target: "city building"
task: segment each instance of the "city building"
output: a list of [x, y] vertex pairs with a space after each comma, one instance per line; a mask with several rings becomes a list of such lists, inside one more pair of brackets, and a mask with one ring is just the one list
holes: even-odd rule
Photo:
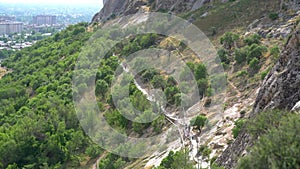
[[0, 16], [0, 21], [15, 21], [15, 17], [11, 16]]
[[21, 33], [23, 29], [23, 23], [21, 22], [6, 21], [2, 21], [1, 23], [0, 21], [0, 35], [6, 34], [9, 35], [7, 34], [17, 33]]
[[56, 23], [56, 16], [52, 15], [38, 15], [34, 17], [33, 18], [33, 24], [38, 25], [55, 25]]

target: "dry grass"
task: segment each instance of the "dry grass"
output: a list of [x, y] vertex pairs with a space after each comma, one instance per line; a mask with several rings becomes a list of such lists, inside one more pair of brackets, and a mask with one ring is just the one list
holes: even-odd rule
[[[231, 30], [234, 28], [240, 28], [244, 29], [251, 23], [256, 19], [257, 19], [264, 15], [268, 15], [271, 12], [279, 10], [280, 5], [278, 0], [236, 0], [235, 2], [221, 3], [217, 3], [210, 7], [206, 5], [199, 9], [195, 11], [182, 15], [181, 16], [185, 18], [191, 18], [195, 19], [194, 24], [200, 28], [207, 36], [211, 36], [213, 26], [217, 31], [217, 36], [222, 34], [227, 31]], [[205, 17], [201, 17], [201, 15], [208, 11], [208, 15]]]

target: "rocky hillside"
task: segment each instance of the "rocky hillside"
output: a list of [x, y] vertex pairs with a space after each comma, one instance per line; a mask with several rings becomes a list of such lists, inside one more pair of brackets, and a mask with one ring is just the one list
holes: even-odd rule
[[[270, 109], [280, 109], [290, 111], [300, 99], [299, 87], [300, 85], [300, 79], [299, 31], [299, 14], [300, 5], [298, 1], [255, 1], [238, 0], [234, 1], [218, 0], [214, 1], [208, 0], [119, 0], [106, 1], [103, 9], [93, 17], [93, 22], [104, 22], [119, 16], [150, 11], [167, 12], [177, 14], [191, 21], [208, 35], [213, 37], [215, 45], [221, 50], [227, 47], [219, 43], [219, 39], [224, 32], [231, 31], [237, 34], [239, 38], [234, 43], [234, 47], [225, 49], [226, 57], [224, 66], [228, 77], [228, 91], [226, 95], [226, 103], [224, 103], [224, 118], [222, 122], [218, 123], [218, 130], [205, 135], [210, 141], [204, 143], [214, 151], [208, 158], [218, 158], [216, 162], [220, 165], [229, 168], [234, 168], [239, 158], [247, 153], [246, 149], [254, 144], [252, 139], [244, 127], [234, 139], [231, 133], [240, 121], [251, 119], [261, 112]], [[254, 75], [251, 71], [250, 64], [238, 64], [235, 59], [238, 51], [248, 50], [252, 44], [247, 45], [247, 38], [257, 34], [259, 37], [259, 42], [254, 42], [268, 49], [260, 54], [256, 69]], [[275, 57], [272, 51], [274, 46], [279, 46], [281, 53], [279, 59]], [[156, 164], [152, 163], [148, 167]]]
[[[144, 168], [169, 169], [219, 168], [217, 164], [225, 168], [252, 168], [244, 166], [258, 162], [255, 168], [270, 168], [269, 157], [274, 161], [285, 163], [281, 165], [271, 163], [273, 168], [285, 168], [289, 169], [300, 168], [300, 117], [295, 113], [289, 113], [293, 106], [298, 103], [294, 110], [299, 109], [300, 63], [299, 25], [300, 17], [300, 0], [138, 0], [104, 0], [104, 7], [93, 19], [93, 24], [83, 23], [72, 25], [64, 30], [29, 47], [15, 52], [2, 62], [6, 70], [0, 69], [0, 168], [80, 168], [123, 169], [123, 168], [138, 169]], [[150, 11], [173, 13], [191, 22], [198, 27], [209, 37], [217, 52], [212, 54], [220, 57], [211, 61], [215, 67], [221, 62], [224, 72], [212, 76], [204, 63], [208, 55], [201, 59], [187, 46], [176, 38], [153, 33], [147, 34], [138, 34], [139, 29], [125, 27], [130, 23], [138, 24], [146, 18], [141, 15], [119, 27], [109, 27], [112, 19], [126, 15]], [[147, 151], [151, 156], [135, 159], [141, 150], [146, 150], [150, 144], [118, 144], [112, 147], [131, 155], [125, 157], [111, 153], [110, 146], [102, 148], [87, 135], [89, 129], [103, 129], [98, 116], [104, 117], [111, 128], [133, 138], [149, 138], [155, 152]], [[159, 69], [158, 63], [170, 60], [173, 53], [188, 65], [178, 73], [183, 82], [190, 81], [189, 75], [194, 74], [197, 87], [193, 87], [187, 83], [178, 84], [173, 75], [179, 66], [175, 64], [166, 70]], [[118, 142], [127, 139], [112, 138], [113, 132], [101, 133], [97, 130], [95, 139], [105, 144]], [[115, 77], [122, 72], [134, 72], [134, 67], [143, 67], [142, 63], [151, 63], [155, 63], [153, 68], [146, 69], [132, 76], [125, 76], [124, 80]], [[183, 91], [192, 92], [198, 87], [201, 98], [195, 103], [182, 107], [181, 102], [190, 99], [192, 95], [184, 95]], [[133, 54], [145, 49], [161, 49], [168, 52], [164, 53], [149, 52], [138, 60]], [[99, 55], [107, 45], [115, 44], [117, 40], [116, 45], [101, 59], [94, 60], [91, 55]], [[255, 126], [259, 134], [272, 134], [266, 136], [258, 135], [254, 139], [248, 129], [256, 120], [260, 125]], [[154, 104], [156, 91], [167, 99], [165, 106]], [[82, 112], [75, 111], [74, 100], [84, 103], [88, 103]], [[155, 120], [140, 124], [140, 120], [156, 116], [156, 109], [160, 112]], [[90, 106], [90, 93], [95, 93], [96, 106]], [[124, 26], [130, 35], [123, 38], [119, 32]], [[125, 106], [129, 102], [142, 113], [132, 111]], [[163, 144], [158, 150], [152, 136], [159, 136], [157, 140]], [[129, 85], [120, 86], [112, 85], [116, 80]], [[218, 92], [219, 84], [227, 84], [226, 89]], [[259, 140], [264, 143], [270, 143], [271, 147], [264, 148], [266, 144], [258, 145]], [[121, 113], [115, 105], [121, 105], [125, 114]], [[180, 113], [183, 107], [187, 115], [182, 117]], [[133, 117], [133, 113], [136, 118], [129, 120], [123, 116]], [[80, 122], [77, 117], [87, 117]], [[90, 69], [99, 63], [96, 70]], [[242, 160], [246, 165], [239, 167]], [[93, 112], [98, 105], [99, 112]], [[266, 158], [260, 158], [261, 151]], [[119, 97], [116, 103], [113, 96]], [[246, 163], [244, 158], [251, 156]], [[167, 19], [163, 26], [169, 25]], [[92, 74], [96, 78], [91, 82]], [[160, 26], [158, 21], [154, 26]], [[74, 75], [80, 75], [77, 80]], [[269, 118], [263, 119], [263, 114]], [[259, 127], [265, 127], [263, 132]], [[134, 64], [127, 64], [132, 60]]]
[[[266, 110], [271, 109], [284, 109], [290, 111], [300, 99], [300, 92], [299, 88], [300, 84], [300, 48], [299, 44], [300, 40], [300, 30], [298, 25], [290, 36], [278, 61], [276, 64], [267, 76], [264, 81], [260, 88], [260, 91], [256, 99], [253, 110], [250, 115], [250, 119], [254, 117], [259, 113]], [[225, 166], [228, 168], [233, 168], [237, 162], [238, 158], [245, 154], [248, 147], [253, 145], [253, 141], [250, 135], [244, 130], [243, 130], [237, 138], [234, 143], [229, 146], [222, 154], [217, 161], [220, 165]]]
[[203, 4], [211, 3], [209, 2], [212, 0], [111, 0], [107, 1], [104, 1], [104, 6], [102, 10], [94, 16], [93, 21], [94, 22], [104, 21], [110, 19], [111, 19], [117, 16], [137, 13], [138, 11], [142, 12], [149, 11], [170, 12], [178, 14], [179, 13], [196, 10], [203, 6]]
[[291, 110], [294, 106], [300, 99], [300, 90], [299, 92], [300, 81], [300, 29], [299, 25], [294, 29], [296, 29], [290, 36], [288, 40], [282, 53], [280, 58], [275, 66], [269, 74], [264, 81], [260, 91], [257, 97], [252, 116], [255, 116], [258, 112], [263, 111], [267, 109], [284, 109]]

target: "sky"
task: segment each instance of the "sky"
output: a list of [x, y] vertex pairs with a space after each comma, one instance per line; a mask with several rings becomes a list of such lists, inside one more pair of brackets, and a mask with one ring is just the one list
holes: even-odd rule
[[58, 4], [88, 4], [92, 5], [92, 4], [100, 6], [103, 6], [103, 0], [0, 0], [0, 3], [11, 3], [30, 4], [49, 4], [53, 5]]

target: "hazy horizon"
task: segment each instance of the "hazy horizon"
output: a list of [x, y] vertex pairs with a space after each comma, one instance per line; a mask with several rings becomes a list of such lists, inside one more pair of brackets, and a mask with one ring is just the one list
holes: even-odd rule
[[0, 0], [0, 3], [11, 4], [22, 4], [31, 5], [29, 4], [36, 5], [67, 5], [71, 6], [76, 5], [96, 5], [102, 7], [103, 5], [103, 0], [84, 0], [86, 1], [78, 0], [73, 0], [72, 2], [68, 1], [56, 0], [42, 0], [44, 1], [36, 0], [26, 0], [28, 1], [20, 0]]

